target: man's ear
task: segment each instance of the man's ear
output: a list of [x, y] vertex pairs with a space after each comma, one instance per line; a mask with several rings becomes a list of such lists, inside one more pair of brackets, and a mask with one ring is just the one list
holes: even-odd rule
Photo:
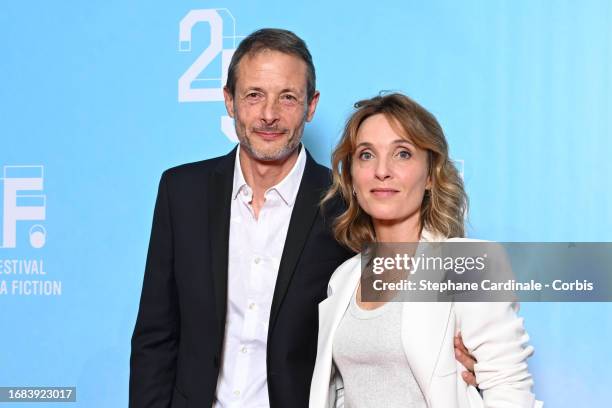
[[228, 114], [231, 118], [234, 118], [234, 100], [233, 96], [227, 87], [226, 85], [223, 89], [225, 107]]
[[309, 122], [313, 119], [320, 95], [319, 91], [315, 91], [313, 97], [309, 103], [308, 102], [306, 117], [306, 121]]

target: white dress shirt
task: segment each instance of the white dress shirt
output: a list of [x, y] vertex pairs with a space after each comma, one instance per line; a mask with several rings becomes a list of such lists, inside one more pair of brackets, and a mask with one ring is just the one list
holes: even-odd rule
[[226, 323], [221, 368], [214, 408], [269, 408], [266, 355], [268, 327], [272, 300], [281, 258], [291, 215], [306, 163], [305, 148], [301, 148], [297, 161], [287, 176], [281, 182], [265, 191], [265, 200], [256, 220], [251, 204], [253, 192], [246, 182], [240, 166], [240, 147], [238, 147], [235, 161], [231, 207], [228, 270], [228, 289]]

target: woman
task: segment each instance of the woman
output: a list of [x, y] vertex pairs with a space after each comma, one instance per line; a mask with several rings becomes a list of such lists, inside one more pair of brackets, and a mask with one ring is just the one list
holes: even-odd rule
[[[471, 407], [533, 407], [535, 398], [531, 392], [532, 380], [525, 361], [534, 349], [526, 344], [528, 337], [512, 303], [388, 302], [366, 302], [361, 298], [360, 277], [360, 254], [347, 261], [336, 270], [329, 283], [329, 297], [319, 305], [319, 342], [310, 398], [310, 408], [337, 407], [425, 407], [438, 408]], [[334, 182], [324, 201], [339, 193], [348, 204], [347, 210], [336, 219], [334, 233], [340, 242], [357, 252], [367, 242], [433, 242], [464, 239], [464, 221], [467, 199], [460, 176], [449, 158], [447, 143], [436, 118], [415, 102], [402, 94], [389, 94], [356, 103], [356, 110], [347, 122], [341, 141], [334, 152], [332, 162]], [[482, 394], [462, 380], [453, 350], [453, 338], [460, 331], [464, 342], [477, 361], [475, 372]]]

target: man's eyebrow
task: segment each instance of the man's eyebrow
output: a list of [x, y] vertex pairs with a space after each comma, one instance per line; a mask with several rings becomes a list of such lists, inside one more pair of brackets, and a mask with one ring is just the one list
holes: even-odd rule
[[[288, 87], [289, 88], [284, 88], [279, 92], [281, 93], [285, 93], [289, 92], [294, 93], [298, 95], [302, 95], [306, 92], [300, 92], [299, 89]], [[263, 93], [267, 92], [262, 88], [258, 86], [252, 86], [250, 87], [246, 87], [243, 92], [250, 92], [254, 91]]]
[[250, 92], [255, 91], [265, 93], [265, 92], [262, 88], [254, 86], [255, 87], [248, 87], [244, 89], [244, 92]]
[[289, 87], [281, 90], [281, 93], [287, 92], [291, 92], [299, 94], [301, 93], [299, 89], [294, 88], [290, 87]]

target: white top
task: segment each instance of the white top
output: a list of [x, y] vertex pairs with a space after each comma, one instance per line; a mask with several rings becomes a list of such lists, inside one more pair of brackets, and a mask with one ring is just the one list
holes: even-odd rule
[[373, 310], [363, 310], [357, 305], [354, 294], [352, 300], [339, 325], [333, 341], [333, 361], [344, 383], [344, 403], [346, 407], [357, 408], [394, 408], [398, 407], [411, 408], [426, 408], [425, 400], [406, 358], [401, 339], [401, 320], [402, 304], [397, 302], [389, 302]]
[[271, 305], [279, 267], [291, 215], [306, 163], [306, 153], [302, 146], [295, 165], [283, 180], [265, 192], [265, 201], [256, 220], [251, 204], [253, 192], [246, 182], [240, 166], [240, 146], [236, 154], [232, 194], [230, 228], [228, 270], [228, 289], [226, 323], [226, 332], [224, 337], [222, 361], [214, 408], [252, 408], [269, 407], [266, 362], [267, 336]]

